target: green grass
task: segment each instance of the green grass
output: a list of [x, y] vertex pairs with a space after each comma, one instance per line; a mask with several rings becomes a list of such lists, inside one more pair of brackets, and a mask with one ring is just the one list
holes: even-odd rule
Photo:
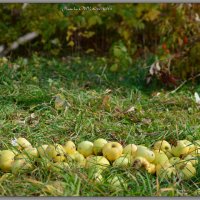
[[[11, 148], [10, 141], [15, 137], [25, 137], [35, 146], [42, 144], [57, 143], [63, 144], [68, 140], [73, 140], [77, 145], [80, 141], [87, 140], [93, 141], [98, 138], [102, 137], [108, 140], [120, 142], [124, 145], [130, 143], [141, 144], [151, 148], [155, 141], [162, 139], [173, 141], [186, 138], [192, 141], [200, 139], [200, 127], [199, 122], [200, 118], [199, 109], [194, 100], [194, 91], [200, 92], [200, 88], [187, 86], [173, 94], [168, 91], [152, 87], [147, 88], [144, 83], [145, 71], [138, 65], [127, 72], [110, 73], [105, 59], [99, 58], [69, 58], [64, 62], [54, 59], [47, 59], [34, 56], [28, 61], [21, 58], [0, 66], [0, 141], [1, 149]], [[116, 168], [111, 168], [103, 173], [104, 183], [96, 183], [91, 179], [87, 170], [74, 167], [57, 173], [48, 171], [44, 162], [40, 162], [31, 173], [15, 175], [7, 174], [7, 178], [0, 171], [0, 195], [5, 196], [44, 196], [48, 195], [73, 196], [185, 196], [192, 195], [194, 191], [200, 187], [200, 169], [198, 165], [196, 177], [188, 181], [166, 180], [156, 180], [156, 177], [145, 172], [131, 169], [124, 170]], [[63, 94], [70, 105], [67, 110], [57, 111], [54, 106], [54, 98], [56, 94]], [[107, 180], [115, 174], [125, 179], [127, 186], [121, 189], [113, 190]], [[54, 189], [47, 190], [45, 185], [55, 185]], [[131, 106], [136, 110], [132, 112], [126, 112]], [[155, 92], [160, 92], [159, 96], [151, 95]], [[31, 118], [33, 112], [35, 117]]]

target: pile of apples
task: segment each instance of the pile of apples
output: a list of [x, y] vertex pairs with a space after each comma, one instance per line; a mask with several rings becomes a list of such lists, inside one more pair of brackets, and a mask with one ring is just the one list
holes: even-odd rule
[[[30, 171], [34, 169], [34, 163], [42, 160], [42, 159], [46, 160], [48, 169], [56, 171], [69, 168], [74, 164], [79, 167], [89, 169], [93, 169], [95, 179], [99, 181], [102, 180], [102, 173], [105, 169], [109, 169], [110, 166], [122, 168], [126, 169], [130, 168], [134, 170], [142, 169], [151, 174], [154, 174], [162, 178], [168, 179], [176, 176], [180, 177], [184, 180], [188, 180], [196, 175], [196, 167], [198, 163], [198, 156], [200, 156], [200, 140], [197, 140], [193, 143], [187, 140], [178, 140], [175, 145], [171, 146], [167, 141], [161, 140], [156, 142], [151, 149], [142, 145], [130, 144], [124, 147], [120, 143], [106, 140], [102, 138], [97, 139], [93, 143], [89, 141], [82, 141], [77, 146], [71, 141], [67, 141], [64, 145], [58, 144], [47, 144], [36, 147], [33, 147], [29, 141], [21, 137], [16, 139], [15, 147], [11, 150], [4, 150], [0, 151], [0, 169], [4, 172], [10, 172], [16, 175], [25, 171]], [[111, 179], [118, 185], [119, 180]]]

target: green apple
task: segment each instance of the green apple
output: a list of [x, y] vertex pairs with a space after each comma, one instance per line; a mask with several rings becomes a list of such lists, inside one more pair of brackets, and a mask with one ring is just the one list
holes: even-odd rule
[[167, 162], [169, 162], [169, 159], [168, 158], [164, 152], [160, 150], [155, 150], [153, 151], [155, 155], [155, 159], [154, 159], [153, 163], [157, 165], [158, 164], [163, 165]]
[[66, 154], [72, 154], [76, 152], [76, 147], [74, 143], [75, 142], [69, 141], [67, 141], [63, 147], [65, 151]]
[[48, 146], [47, 144], [43, 145], [42, 145], [37, 148], [39, 156], [42, 157], [46, 157], [46, 150]]
[[102, 155], [102, 151], [103, 147], [107, 142], [108, 141], [102, 138], [98, 138], [100, 139], [95, 140], [93, 144], [94, 144], [93, 149], [94, 154], [97, 155]]
[[128, 158], [126, 156], [122, 156], [118, 158], [113, 162], [113, 166], [118, 167], [125, 168], [130, 166], [130, 162]]
[[29, 147], [24, 149], [24, 154], [26, 154], [31, 158], [35, 158], [39, 157], [39, 155], [37, 149], [38, 148]]
[[165, 163], [165, 164], [164, 166], [159, 164], [157, 165], [156, 166], [156, 175], [162, 178], [166, 179], [170, 178], [175, 175], [176, 175], [176, 171], [175, 167], [174, 167], [169, 163]]
[[144, 168], [147, 169], [148, 168], [150, 163], [149, 162], [146, 158], [142, 157], [135, 157], [132, 164], [133, 168], [136, 169]]
[[154, 152], [147, 148], [147, 147], [140, 145], [138, 145], [137, 148], [136, 155], [134, 156], [139, 157], [143, 157], [147, 159], [148, 160], [146, 161], [153, 162], [155, 158], [155, 156]]
[[112, 162], [113, 161], [120, 157], [122, 155], [123, 149], [122, 145], [120, 143], [116, 142], [109, 142], [105, 144], [102, 150], [103, 154], [104, 157], [108, 159], [108, 160]]
[[105, 157], [101, 156], [89, 156], [86, 160], [86, 162], [85, 167], [88, 168], [95, 168], [100, 170], [104, 170], [105, 169], [109, 166], [110, 166], [110, 163], [109, 162]]
[[157, 173], [156, 172], [156, 165], [152, 163], [149, 163], [149, 165], [147, 165], [146, 169], [148, 173], [153, 174]]
[[135, 144], [130, 144], [126, 146], [123, 150], [123, 154], [129, 154], [133, 156], [134, 157], [136, 155], [137, 147]]
[[109, 183], [111, 191], [112, 190], [118, 191], [120, 190], [124, 190], [122, 189], [127, 188], [127, 184], [125, 182], [123, 178], [116, 175], [110, 175], [112, 176], [108, 177], [107, 182]]
[[195, 157], [189, 154], [190, 155], [188, 155], [185, 157], [184, 158], [185, 161], [188, 162], [189, 162], [194, 166], [198, 164], [198, 159]]
[[15, 160], [12, 165], [11, 170], [13, 174], [17, 174], [23, 171], [29, 171], [33, 169], [33, 168], [32, 164], [28, 162], [24, 159], [17, 159], [19, 160]]
[[196, 170], [194, 166], [189, 162], [185, 163], [184, 163], [180, 166], [179, 167], [179, 171], [180, 169], [179, 173], [181, 177], [185, 180], [189, 180], [190, 179], [196, 175]]
[[80, 153], [85, 157], [87, 157], [93, 154], [93, 143], [89, 141], [84, 141], [78, 144], [78, 148], [77, 149], [79, 153]]
[[172, 154], [176, 157], [180, 157], [183, 156], [183, 155], [188, 153], [189, 151], [189, 147], [185, 141], [183, 140], [178, 140], [176, 146], [172, 146], [172, 152], [171, 150]]
[[0, 169], [4, 172], [9, 172], [11, 169], [12, 165], [14, 161], [15, 154], [10, 150], [2, 150], [0, 154]]
[[16, 140], [17, 144], [17, 148], [20, 150], [30, 147], [32, 147], [31, 143], [29, 141], [22, 137], [17, 138], [17, 142]]

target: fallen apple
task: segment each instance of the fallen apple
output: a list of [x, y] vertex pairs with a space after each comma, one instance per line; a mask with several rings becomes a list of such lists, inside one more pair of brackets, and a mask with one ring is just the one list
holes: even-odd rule
[[66, 154], [72, 154], [76, 152], [76, 147], [74, 143], [75, 142], [69, 141], [67, 141], [63, 147], [65, 151]]
[[88, 168], [95, 168], [101, 170], [103, 170], [106, 169], [109, 165], [110, 167], [110, 163], [109, 162], [105, 157], [101, 156], [91, 156], [87, 158], [86, 161], [85, 167]]
[[155, 156], [154, 152], [147, 148], [147, 147], [140, 145], [139, 146], [138, 144], [136, 153], [135, 157], [143, 157], [147, 159], [147, 161], [152, 162], [154, 161], [155, 157]]
[[108, 177], [107, 182], [109, 183], [111, 191], [112, 190], [119, 191], [124, 189], [127, 188], [127, 184], [126, 184], [124, 179], [123, 178], [116, 175], [110, 175], [112, 176]]
[[93, 154], [93, 143], [89, 141], [84, 141], [78, 144], [78, 148], [77, 149], [79, 153], [80, 153], [85, 157], [87, 157]]
[[47, 144], [43, 145], [42, 145], [37, 148], [38, 153], [40, 157], [46, 157], [47, 155], [46, 154], [46, 150], [48, 146]]
[[184, 156], [184, 160], [187, 162], [189, 162], [194, 166], [196, 166], [198, 163], [198, 159], [195, 157], [189, 154], [189, 156], [188, 154], [185, 158]]
[[69, 167], [69, 164], [66, 162], [57, 162], [55, 163], [50, 163], [49, 168], [49, 170], [51, 170], [55, 172], [62, 172], [62, 171], [67, 169], [68, 171]]
[[31, 158], [35, 158], [39, 157], [39, 155], [37, 149], [38, 148], [29, 147], [24, 149], [24, 154], [25, 154], [29, 155], [27, 156]]
[[134, 144], [130, 144], [126, 146], [123, 150], [123, 154], [129, 154], [134, 157], [135, 155], [136, 157], [137, 146]]
[[183, 140], [183, 141], [186, 145], [187, 147], [188, 145], [189, 149], [187, 153], [188, 154], [190, 154], [196, 151], [196, 146], [191, 142], [187, 140]]
[[14, 161], [15, 154], [10, 150], [2, 150], [0, 153], [0, 169], [4, 172], [9, 172], [11, 169], [12, 165]]
[[163, 179], [167, 179], [171, 178], [176, 175], [176, 171], [175, 167], [174, 167], [169, 163], [165, 163], [165, 164], [164, 166], [159, 164], [157, 165], [156, 166], [156, 175]]
[[178, 157], [173, 157], [169, 159], [169, 163], [176, 168], [180, 167], [179, 166], [182, 162], [180, 158]]
[[150, 164], [146, 166], [148, 167], [144, 168], [146, 169], [148, 173], [153, 174], [157, 173], [156, 172], [156, 165], [152, 163], [148, 163]]
[[153, 162], [156, 166], [158, 164], [163, 165], [167, 162], [169, 162], [169, 160], [165, 153], [163, 151], [159, 150], [155, 150], [153, 151], [155, 155], [155, 158]]
[[109, 160], [109, 161], [113, 161], [120, 157], [122, 155], [123, 149], [122, 145], [120, 143], [116, 142], [109, 142], [105, 144], [102, 151], [103, 152], [103, 156]]
[[184, 140], [178, 140], [176, 145], [174, 146], [172, 146], [172, 151], [171, 149], [172, 154], [176, 157], [180, 157], [183, 156], [183, 155], [188, 153], [189, 151], [189, 147], [185, 142]]
[[48, 147], [47, 147], [45, 152], [48, 158], [53, 159], [57, 156], [63, 156], [65, 155], [65, 151], [63, 147], [61, 146], [63, 145], [57, 144], [53, 145], [48, 145]]
[[130, 166], [130, 164], [129, 160], [126, 156], [122, 156], [118, 158], [113, 162], [113, 166], [122, 168], [126, 168]]
[[25, 171], [31, 171], [33, 169], [33, 165], [29, 162], [28, 162], [24, 159], [18, 159], [14, 161], [12, 165], [11, 170], [13, 174], [17, 174]]
[[188, 180], [195, 176], [196, 174], [196, 170], [194, 166], [189, 162], [185, 163], [183, 163], [183, 164], [179, 166], [179, 171], [180, 169], [179, 173], [182, 178], [182, 179], [187, 180]]
[[99, 182], [98, 183], [103, 181], [103, 177], [100, 172], [95, 172], [93, 176], [93, 180], [94, 178], [95, 182]]
[[32, 147], [31, 143], [29, 141], [22, 137], [17, 138], [17, 142], [16, 140], [17, 144], [17, 148], [20, 150], [30, 147]]
[[160, 140], [162, 141], [157, 141], [154, 145], [153, 149], [156, 150], [160, 150], [164, 152], [167, 156], [169, 158], [173, 157], [173, 154], [171, 152], [171, 145], [165, 140]]
[[162, 141], [158, 141], [154, 144], [153, 149], [156, 150], [162, 150], [165, 154], [167, 152], [171, 152], [171, 145], [165, 140], [160, 140]]
[[102, 155], [102, 151], [103, 147], [107, 142], [108, 141], [102, 138], [98, 138], [100, 139], [95, 140], [93, 144], [94, 144], [93, 149], [94, 154], [97, 155]]
[[138, 169], [142, 168], [147, 169], [148, 168], [150, 163], [149, 164], [149, 160], [148, 162], [147, 159], [143, 157], [135, 157], [133, 161], [132, 166], [134, 169]]

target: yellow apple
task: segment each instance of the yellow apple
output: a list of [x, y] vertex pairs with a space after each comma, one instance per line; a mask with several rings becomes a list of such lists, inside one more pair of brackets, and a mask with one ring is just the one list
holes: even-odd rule
[[165, 140], [160, 140], [162, 141], [157, 141], [154, 145], [153, 149], [156, 150], [161, 150], [166, 153], [167, 152], [171, 152], [171, 145]]
[[103, 181], [103, 177], [100, 172], [95, 172], [92, 177], [94, 181], [99, 183]]
[[0, 169], [4, 172], [9, 172], [11, 169], [12, 165], [14, 161], [15, 154], [10, 150], [2, 150], [0, 154]]
[[185, 163], [180, 166], [179, 167], [179, 171], [180, 169], [179, 173], [181, 177], [185, 180], [189, 180], [190, 179], [196, 175], [196, 170], [194, 166], [189, 162], [188, 162], [186, 163]]
[[172, 146], [172, 152], [171, 150], [172, 154], [176, 157], [179, 157], [183, 155], [188, 153], [189, 151], [189, 147], [185, 142], [184, 140], [178, 140], [176, 146]]
[[196, 140], [195, 142], [194, 140], [195, 150], [189, 154], [192, 154], [190, 155], [196, 156], [200, 156], [200, 140]]
[[175, 175], [176, 175], [176, 169], [169, 163], [165, 163], [165, 164], [164, 166], [159, 164], [157, 165], [156, 166], [156, 175], [162, 178], [166, 179], [170, 178]]
[[72, 154], [68, 154], [67, 156], [67, 160], [70, 161], [75, 161], [77, 165], [78, 162], [79, 163], [83, 163], [85, 166], [86, 158], [84, 156], [77, 151], [76, 151]]
[[154, 152], [147, 148], [147, 147], [140, 145], [138, 145], [137, 148], [136, 155], [134, 156], [139, 157], [143, 157], [147, 159], [148, 160], [146, 161], [153, 162], [155, 158], [155, 156]]
[[163, 165], [167, 162], [169, 162], [169, 160], [165, 153], [163, 151], [159, 150], [155, 150], [153, 151], [155, 155], [155, 158], [153, 162], [156, 166], [158, 164]]
[[196, 151], [196, 146], [191, 142], [187, 140], [183, 140], [185, 144], [189, 147], [189, 149], [187, 153], [188, 154], [190, 154]]
[[95, 140], [93, 144], [94, 144], [93, 149], [94, 154], [97, 155], [102, 155], [102, 151], [103, 147], [107, 142], [108, 141], [102, 138], [98, 138], [100, 139]]
[[31, 158], [35, 158], [39, 157], [39, 155], [37, 149], [38, 148], [28, 147], [30, 148], [25, 148], [24, 150], [24, 154], [26, 154]]
[[77, 149], [79, 153], [80, 153], [85, 157], [87, 157], [93, 154], [93, 143], [89, 141], [84, 141], [78, 144], [78, 148]]
[[15, 160], [12, 165], [11, 170], [13, 174], [17, 174], [23, 171], [29, 171], [33, 169], [33, 165], [25, 160], [26, 159], [17, 159], [19, 160]]
[[69, 141], [67, 141], [63, 147], [65, 151], [66, 154], [72, 154], [76, 152], [76, 147], [74, 143], [75, 142]]
[[30, 161], [30, 160], [27, 154], [22, 153], [17, 155], [14, 157], [14, 160], [25, 159], [26, 161]]
[[86, 161], [85, 167], [88, 168], [94, 168], [102, 170], [106, 169], [110, 164], [109, 162], [105, 157], [101, 156], [91, 156], [87, 158]]
[[57, 156], [63, 156], [65, 155], [65, 151], [63, 147], [61, 146], [63, 145], [57, 144], [53, 145], [47, 145], [49, 146], [45, 149], [47, 150], [45, 151], [48, 157], [48, 158], [53, 159]]
[[185, 161], [188, 162], [189, 162], [194, 166], [198, 164], [198, 159], [195, 157], [189, 154], [190, 155], [188, 155], [185, 157], [184, 158]]
[[61, 155], [58, 155], [54, 157], [53, 160], [55, 162], [62, 162], [66, 160], [65, 156]]
[[80, 167], [85, 167], [86, 161], [85, 157], [81, 154], [79, 152], [75, 153], [74, 158], [74, 159]]
[[46, 145], [42, 145], [37, 148], [39, 156], [41, 157], [45, 157], [46, 155], [46, 150], [48, 146], [49, 145], [44, 144]]
[[17, 138], [17, 147], [19, 150], [24, 149], [30, 147], [32, 147], [31, 143], [27, 140], [24, 138], [21, 137]]
[[179, 163], [182, 163], [181, 159], [178, 157], [173, 157], [169, 159], [169, 163], [176, 168], [181, 164]]
[[128, 158], [126, 156], [122, 156], [118, 158], [113, 162], [113, 166], [118, 167], [125, 168], [130, 166], [130, 162]]
[[57, 162], [55, 163], [50, 163], [49, 168], [49, 170], [51, 170], [55, 172], [61, 172], [66, 169], [69, 169], [69, 166], [67, 162]]
[[102, 150], [103, 154], [103, 156], [109, 160], [109, 161], [113, 161], [120, 157], [122, 155], [123, 149], [122, 145], [120, 143], [116, 142], [109, 142], [105, 144]]
[[146, 169], [148, 173], [153, 174], [157, 173], [156, 172], [156, 165], [152, 163], [149, 163], [149, 165], [147, 165]]
[[133, 156], [135, 156], [136, 155], [137, 147], [135, 144], [130, 144], [126, 146], [123, 150], [123, 154], [129, 154]]
[[107, 181], [109, 184], [111, 189], [114, 190], [118, 190], [116, 191], [123, 190], [125, 188], [127, 188], [127, 184], [125, 182], [123, 178], [116, 175], [110, 175], [112, 176], [108, 177]]
[[148, 160], [147, 162], [147, 159], [143, 157], [135, 157], [132, 164], [133, 168], [136, 169], [144, 168], [147, 169], [148, 168], [150, 164]]

